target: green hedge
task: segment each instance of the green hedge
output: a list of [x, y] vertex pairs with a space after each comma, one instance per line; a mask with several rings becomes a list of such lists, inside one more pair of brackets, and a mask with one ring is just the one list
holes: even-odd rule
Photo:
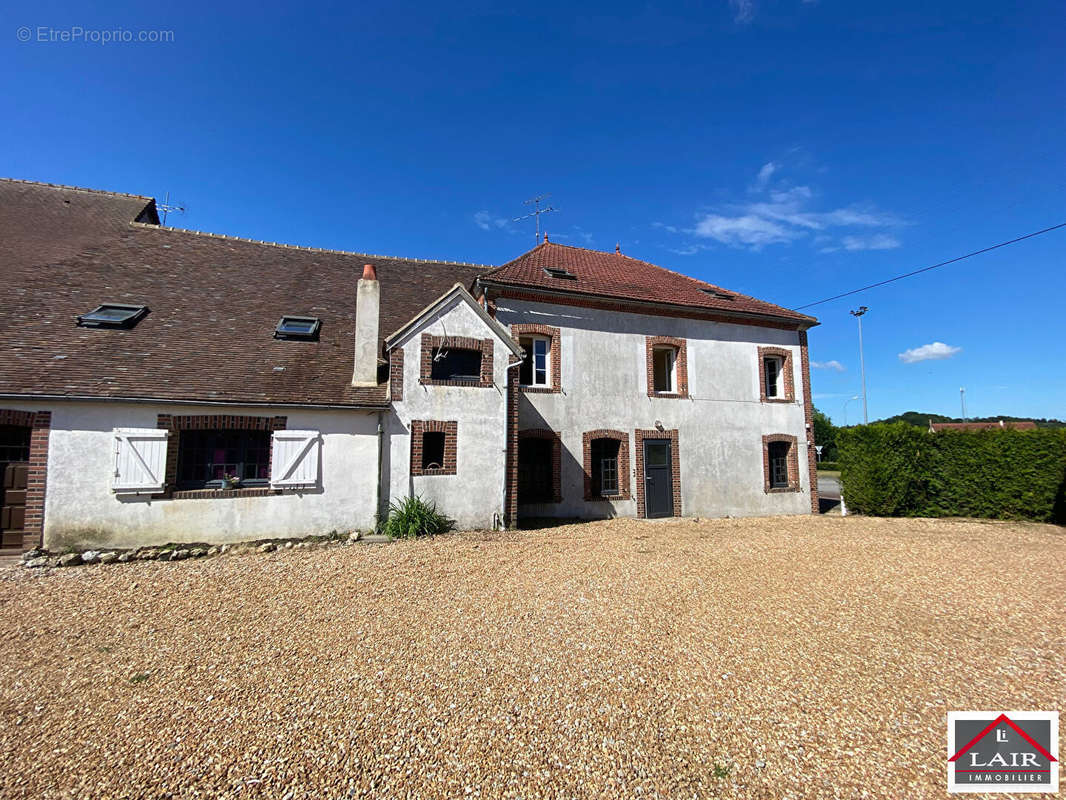
[[879, 516], [957, 516], [1066, 522], [1066, 429], [996, 430], [973, 432], [947, 431], [934, 434], [904, 423], [859, 426], [838, 431], [842, 489], [849, 511]]
[[840, 471], [839, 462], [824, 460], [817, 463], [817, 469], [821, 471]]

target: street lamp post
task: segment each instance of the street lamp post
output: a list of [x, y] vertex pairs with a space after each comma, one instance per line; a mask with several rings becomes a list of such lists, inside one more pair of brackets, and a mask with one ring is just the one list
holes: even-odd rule
[[843, 427], [847, 427], [847, 411], [848, 403], [860, 399], [860, 395], [856, 395], [846, 400], [843, 406]]
[[868, 424], [868, 418], [867, 395], [864, 364], [862, 324], [861, 319], [864, 314], [868, 312], [868, 307], [864, 306], [860, 306], [859, 310], [851, 310], [849, 313], [857, 318], [858, 324], [860, 355], [860, 365], [862, 377], [862, 388], [863, 414], [864, 424]]

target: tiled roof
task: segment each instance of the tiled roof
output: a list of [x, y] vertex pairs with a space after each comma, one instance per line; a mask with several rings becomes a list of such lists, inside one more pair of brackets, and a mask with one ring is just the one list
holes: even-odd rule
[[1003, 429], [1028, 430], [1037, 428], [1036, 423], [1031, 421], [1006, 421], [950, 423], [942, 423], [930, 422], [930, 428], [932, 432], [937, 432], [949, 430], [964, 431], [998, 430]]
[[[634, 301], [675, 305], [731, 314], [766, 316], [808, 327], [817, 323], [815, 318], [707, 283], [622, 254], [592, 250], [545, 241], [532, 250], [497, 269], [482, 276], [483, 281], [518, 287], [544, 289], [578, 295], [590, 295]], [[546, 268], [563, 268], [577, 278], [553, 277], [545, 272]]]
[[[145, 198], [0, 179], [0, 328], [5, 354], [0, 361], [0, 394], [17, 394], [144, 398], [225, 402], [384, 406], [386, 386], [351, 388], [354, 351], [356, 286], [365, 263], [374, 263], [381, 283], [380, 336], [382, 340], [457, 282], [467, 286], [489, 267], [283, 246], [132, 222], [153, 202]], [[78, 328], [74, 318], [104, 302], [146, 304], [151, 311], [130, 330]], [[283, 314], [318, 316], [323, 321], [318, 342], [274, 340], [274, 327]]]

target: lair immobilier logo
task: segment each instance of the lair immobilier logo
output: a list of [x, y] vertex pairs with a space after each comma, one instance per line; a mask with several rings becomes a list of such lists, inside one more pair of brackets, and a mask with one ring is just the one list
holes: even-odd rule
[[1020, 712], [968, 711], [948, 713], [948, 789], [949, 793], [980, 792], [1016, 793], [1056, 792], [1058, 788], [1058, 712]]

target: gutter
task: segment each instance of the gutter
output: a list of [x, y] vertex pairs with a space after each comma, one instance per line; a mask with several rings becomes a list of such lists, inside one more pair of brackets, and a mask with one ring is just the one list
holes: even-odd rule
[[38, 401], [61, 401], [117, 402], [153, 404], [188, 405], [268, 408], [290, 408], [365, 411], [382, 411], [389, 405], [301, 403], [281, 402], [210, 400], [200, 400], [148, 397], [126, 397], [83, 395], [31, 394], [0, 393], [0, 400], [20, 400], [25, 402]]
[[[771, 321], [779, 324], [784, 323], [795, 325], [798, 330], [805, 330], [820, 324], [816, 318], [801, 314], [803, 319], [751, 312], [744, 312], [701, 306], [694, 306], [636, 300], [608, 295], [592, 293], [580, 293], [544, 287], [499, 282], [477, 278], [474, 287], [527, 292], [569, 299], [581, 299], [586, 298], [617, 303], [628, 303], [639, 307], [643, 306], [653, 309], [688, 312], [700, 312], [756, 321]], [[643, 313], [638, 311], [629, 313]]]

